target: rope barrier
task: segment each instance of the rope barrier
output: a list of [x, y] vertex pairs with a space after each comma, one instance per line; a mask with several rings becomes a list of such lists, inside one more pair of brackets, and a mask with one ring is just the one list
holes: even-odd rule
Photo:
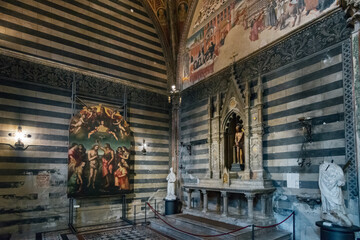
[[[159, 218], [164, 223], [172, 228], [176, 229], [176, 230], [186, 234], [198, 237], [217, 237], [226, 235], [237, 232], [252, 226], [253, 225], [248, 225], [244, 227], [233, 230], [229, 232], [224, 233], [215, 235], [204, 235], [191, 233], [180, 229], [174, 226], [167, 222], [161, 217], [159, 216], [164, 216], [157, 211], [147, 202], [146, 203], [149, 207]], [[261, 228], [268, 228], [275, 227], [281, 224], [287, 220], [293, 215], [294, 215], [294, 212], [292, 212], [288, 217], [279, 223], [273, 225], [267, 226], [258, 226], [254, 225], [254, 227]]]
[[165, 223], [167, 225], [183, 233], [185, 233], [193, 236], [202, 237], [217, 237], [226, 235], [237, 232], [238, 231], [245, 229], [251, 226], [251, 225], [246, 226], [229, 232], [215, 235], [204, 235], [191, 233], [180, 229], [174, 226], [169, 223], [168, 223], [163, 219], [160, 216], [153, 208], [148, 202], [147, 204], [154, 213], [159, 216], [159, 219]]
[[256, 226], [255, 224], [255, 227], [264, 229], [265, 228], [270, 228], [275, 227], [283, 223], [289, 219], [293, 214], [294, 216], [294, 212], [292, 212], [287, 218], [280, 222], [272, 225], [266, 226]]

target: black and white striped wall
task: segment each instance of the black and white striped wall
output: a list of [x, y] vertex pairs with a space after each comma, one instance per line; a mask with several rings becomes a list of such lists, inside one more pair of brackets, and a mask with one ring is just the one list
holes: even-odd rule
[[[158, 197], [162, 198], [166, 188], [166, 177], [168, 173], [170, 153], [170, 115], [165, 91], [167, 87], [167, 71], [162, 47], [156, 29], [142, 4], [136, 0], [111, 0], [101, 1], [93, 0], [49, 1], [45, 0], [17, 1], [0, 0], [0, 142], [5, 143], [12, 143], [8, 133], [17, 129], [20, 124], [24, 130], [33, 136], [24, 143], [33, 145], [25, 151], [15, 151], [6, 146], [0, 146], [0, 238], [14, 237], [22, 238], [29, 234], [67, 227], [68, 217], [67, 174], [68, 129], [72, 112], [71, 107], [71, 81], [77, 81], [77, 90], [81, 95], [103, 99], [109, 102], [118, 102], [126, 90], [128, 98], [128, 121], [131, 127], [134, 148], [131, 159], [134, 170], [134, 177], [131, 181], [134, 192], [128, 195], [129, 208], [136, 203], [142, 204], [146, 200]], [[121, 214], [121, 196], [113, 196], [106, 198], [82, 199], [75, 202], [81, 206], [76, 210], [75, 223], [81, 225], [102, 223], [118, 221]], [[147, 145], [147, 155], [141, 155], [141, 144], [145, 138]]]

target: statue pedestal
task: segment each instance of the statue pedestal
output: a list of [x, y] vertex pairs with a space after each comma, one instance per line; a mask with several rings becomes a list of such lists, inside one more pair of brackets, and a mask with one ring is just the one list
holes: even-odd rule
[[242, 166], [238, 163], [233, 163], [231, 166], [231, 167], [230, 171], [233, 172], [239, 172], [243, 170], [244, 170], [244, 165]]
[[170, 200], [164, 199], [165, 203], [165, 215], [170, 215], [179, 213], [178, 212], [178, 199], [172, 200]]
[[318, 221], [317, 220], [316, 225], [321, 228], [320, 235], [320, 239], [323, 240], [354, 240], [355, 238], [355, 234], [353, 233], [360, 231], [360, 228], [356, 226], [348, 227], [343, 227], [335, 225], [329, 226], [327, 226], [323, 225], [324, 221]]

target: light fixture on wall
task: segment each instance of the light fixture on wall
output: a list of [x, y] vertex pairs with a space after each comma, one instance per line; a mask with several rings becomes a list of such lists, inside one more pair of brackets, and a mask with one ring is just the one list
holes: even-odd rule
[[142, 150], [143, 151], [141, 151], [143, 155], [146, 155], [146, 145], [147, 147], [145, 140], [146, 139], [143, 139]]
[[301, 125], [304, 138], [299, 155], [298, 159], [297, 161], [299, 166], [302, 167], [305, 165], [308, 167], [312, 166], [311, 165], [311, 160], [309, 156], [308, 157], [308, 152], [306, 148], [307, 144], [313, 143], [312, 142], [312, 127], [311, 118], [309, 117], [300, 117], [298, 119]]
[[168, 97], [168, 99], [169, 103], [176, 102], [177, 98], [180, 105], [181, 103], [180, 91], [177, 88], [176, 90], [176, 85], [172, 85], [171, 87], [170, 94]]
[[308, 143], [311, 143], [312, 141], [312, 127], [311, 118], [309, 117], [300, 117], [298, 119], [302, 127], [303, 133], [303, 135], [305, 139]]
[[15, 141], [14, 145], [6, 143], [0, 143], [3, 145], [7, 145], [16, 150], [25, 150], [31, 145], [29, 145], [25, 147], [25, 145], [23, 141], [27, 138], [31, 138], [31, 135], [29, 134], [24, 133], [21, 126], [18, 126], [18, 128], [16, 132], [14, 132], [8, 133], [8, 136], [12, 137], [16, 140]]

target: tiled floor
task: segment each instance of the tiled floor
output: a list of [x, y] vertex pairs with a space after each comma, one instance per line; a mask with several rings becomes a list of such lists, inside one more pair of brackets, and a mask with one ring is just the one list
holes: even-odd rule
[[81, 228], [77, 229], [79, 234], [72, 234], [69, 230], [65, 230], [53, 232], [42, 233], [37, 235], [37, 239], [48, 240], [146, 240], [150, 239], [161, 240], [166, 240], [170, 239], [144, 226], [139, 225], [135, 227], [129, 226], [113, 226], [97, 226]]

